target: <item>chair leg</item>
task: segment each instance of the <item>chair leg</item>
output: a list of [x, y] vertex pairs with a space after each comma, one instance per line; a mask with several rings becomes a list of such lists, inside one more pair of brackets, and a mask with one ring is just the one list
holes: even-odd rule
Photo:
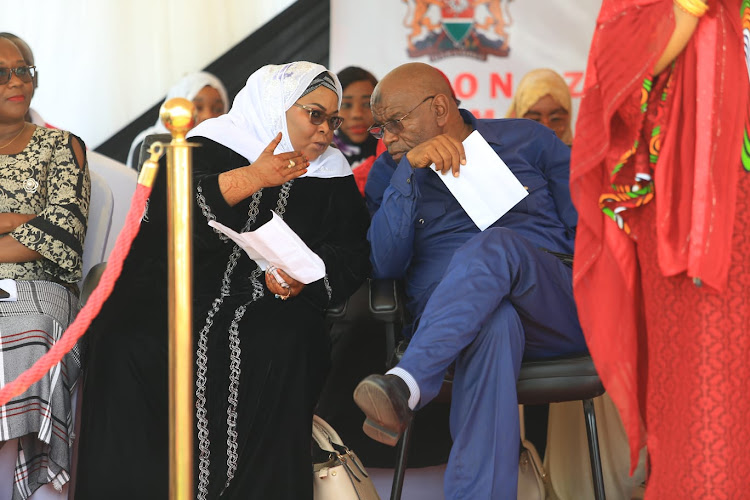
[[602, 466], [600, 454], [594, 404], [592, 399], [582, 400], [586, 425], [593, 482], [595, 498], [597, 500], [605, 500], [605, 493]]
[[386, 323], [386, 334], [385, 338], [386, 346], [386, 364], [385, 366], [386, 370], [393, 368], [396, 364], [394, 359], [394, 355], [396, 346], [396, 329], [394, 323]]
[[412, 418], [405, 430], [398, 444], [398, 450], [397, 461], [395, 469], [390, 500], [400, 500], [401, 498], [407, 463], [411, 435], [414, 423], [414, 418]]

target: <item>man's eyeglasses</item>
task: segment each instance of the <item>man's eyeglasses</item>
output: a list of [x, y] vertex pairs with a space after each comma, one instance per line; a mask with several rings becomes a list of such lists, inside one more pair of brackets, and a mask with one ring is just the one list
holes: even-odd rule
[[401, 122], [420, 106], [427, 101], [437, 96], [435, 95], [427, 97], [400, 118], [388, 121], [382, 124], [374, 124], [368, 128], [368, 132], [377, 139], [382, 139], [386, 130], [392, 134], [396, 135], [402, 132], [404, 128], [403, 124]]
[[294, 105], [303, 109], [309, 113], [311, 123], [315, 125], [320, 125], [326, 121], [328, 122], [329, 127], [332, 131], [338, 129], [345, 119], [336, 115], [328, 115], [319, 110], [302, 104], [294, 103]]
[[24, 83], [28, 83], [32, 81], [35, 75], [35, 66], [22, 66], [15, 68], [0, 68], [0, 85], [4, 85], [10, 81], [13, 73]]

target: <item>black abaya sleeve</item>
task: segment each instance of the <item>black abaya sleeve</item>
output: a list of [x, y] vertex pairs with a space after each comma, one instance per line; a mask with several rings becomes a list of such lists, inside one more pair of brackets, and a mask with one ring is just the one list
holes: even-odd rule
[[322, 258], [326, 266], [327, 283], [330, 287], [330, 300], [325, 278], [309, 285], [301, 292], [315, 302], [324, 304], [324, 308], [331, 304], [339, 303], [348, 298], [364, 281], [370, 275], [369, 246], [366, 235], [369, 224], [369, 216], [363, 200], [356, 186], [353, 175], [342, 178], [316, 180], [326, 184], [326, 189], [320, 191], [330, 191], [326, 213], [322, 226], [326, 234], [315, 244], [311, 245], [311, 249]]

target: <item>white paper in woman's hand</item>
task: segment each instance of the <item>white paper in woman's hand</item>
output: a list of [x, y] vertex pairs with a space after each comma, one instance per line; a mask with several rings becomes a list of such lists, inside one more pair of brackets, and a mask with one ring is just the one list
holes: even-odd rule
[[284, 271], [290, 276], [301, 283], [308, 284], [323, 278], [326, 272], [325, 265], [321, 258], [310, 249], [288, 225], [273, 211], [271, 220], [254, 231], [242, 233], [238, 233], [216, 221], [209, 221], [209, 225], [225, 234], [236, 243], [264, 270], [270, 264]]

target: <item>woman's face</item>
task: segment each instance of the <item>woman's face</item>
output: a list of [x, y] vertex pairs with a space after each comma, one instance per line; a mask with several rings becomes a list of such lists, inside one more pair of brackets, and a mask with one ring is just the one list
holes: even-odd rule
[[368, 137], [367, 129], [375, 122], [370, 107], [370, 98], [374, 88], [371, 82], [365, 80], [351, 83], [343, 90], [343, 93], [340, 114], [345, 120], [341, 127], [341, 131], [355, 143], [363, 143]]
[[[23, 120], [29, 108], [33, 90], [33, 85], [32, 81], [24, 82], [13, 72], [10, 79], [7, 83], [0, 85], [0, 121], [5, 123]], [[6, 39], [0, 37], [0, 67], [7, 70], [27, 66], [20, 52], [14, 44]]]
[[333, 130], [329, 127], [328, 118], [338, 115], [338, 99], [336, 93], [325, 87], [321, 86], [301, 98], [295, 103], [320, 112], [327, 118], [319, 125], [313, 124], [310, 119], [310, 112], [298, 106], [293, 105], [286, 112], [287, 127], [291, 143], [296, 151], [300, 151], [312, 162], [325, 152], [333, 139]]
[[540, 123], [553, 130], [558, 138], [563, 138], [570, 128], [570, 116], [567, 110], [550, 95], [548, 94], [541, 98], [532, 106], [528, 110], [523, 116], [523, 118], [531, 119]]
[[196, 125], [207, 119], [217, 117], [224, 114], [224, 103], [218, 90], [213, 87], [206, 85], [200, 91], [193, 100], [194, 105], [195, 103], [197, 118]]

